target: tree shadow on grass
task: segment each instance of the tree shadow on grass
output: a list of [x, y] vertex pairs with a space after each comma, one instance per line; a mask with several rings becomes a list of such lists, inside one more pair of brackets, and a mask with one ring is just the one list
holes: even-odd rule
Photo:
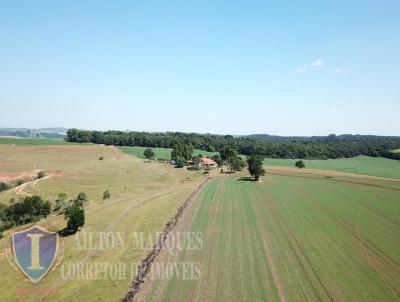
[[61, 237], [66, 237], [72, 235], [73, 235], [78, 232], [76, 230], [72, 230], [65, 228], [63, 229], [62, 230], [58, 232], [58, 235]]
[[250, 181], [254, 182], [255, 180], [251, 177], [239, 177], [241, 178], [237, 179], [237, 181]]

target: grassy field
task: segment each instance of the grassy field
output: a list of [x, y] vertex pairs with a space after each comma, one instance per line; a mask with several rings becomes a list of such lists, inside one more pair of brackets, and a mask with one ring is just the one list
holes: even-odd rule
[[[8, 261], [4, 253], [10, 234], [5, 232], [6, 237], [0, 240], [0, 301], [116, 301], [125, 295], [133, 278], [130, 273], [130, 264], [137, 262], [144, 257], [147, 251], [132, 249], [132, 232], [154, 233], [160, 231], [186, 197], [204, 179], [204, 175], [174, 168], [168, 165], [155, 163], [146, 163], [142, 160], [121, 152], [117, 148], [94, 145], [41, 145], [37, 146], [23, 145], [0, 145], [0, 177], [16, 177], [20, 174], [36, 169], [44, 170], [49, 177], [38, 182], [33, 182], [19, 190], [14, 189], [0, 193], [0, 202], [8, 203], [9, 199], [30, 194], [37, 194], [53, 202], [59, 192], [65, 192], [70, 199], [83, 190], [88, 196], [89, 202], [86, 214], [86, 223], [84, 228], [79, 234], [62, 238], [63, 258], [61, 265], [49, 274], [36, 286], [27, 281], [20, 272], [15, 271]], [[125, 274], [122, 279], [104, 278], [97, 280], [80, 279], [76, 277], [71, 280], [62, 276], [62, 265], [75, 264], [79, 262], [86, 263], [108, 263], [112, 265], [122, 263], [126, 265]], [[98, 232], [124, 233], [122, 246], [117, 249], [77, 249], [73, 242], [82, 234], [94, 232], [93, 245], [99, 244], [99, 238], [94, 235]], [[52, 216], [38, 223], [54, 230], [62, 230], [66, 224], [62, 216]], [[106, 189], [112, 194], [109, 200], [103, 201], [101, 196]], [[40, 292], [50, 288], [54, 293], [48, 294]], [[99, 161], [98, 156], [103, 156], [105, 160]]]
[[45, 139], [31, 138], [22, 138], [4, 137], [0, 137], [0, 145], [68, 145], [73, 143], [71, 143], [66, 141], [58, 140]]
[[[144, 159], [144, 157], [143, 152], [148, 148], [146, 147], [119, 147], [121, 151], [122, 151], [128, 154]], [[150, 148], [154, 151], [156, 160], [157, 159], [170, 159], [171, 157], [171, 153], [172, 149], [170, 148]], [[196, 156], [200, 154], [204, 156], [212, 156], [218, 154], [218, 152], [209, 152], [202, 150], [195, 149], [193, 152], [193, 155]]]
[[[392, 178], [400, 178], [400, 161], [388, 159], [363, 156], [345, 159], [323, 160], [303, 160], [307, 168], [316, 169], [337, 171], [351, 173]], [[264, 160], [264, 164], [268, 166], [295, 167], [294, 165], [297, 160], [293, 159], [275, 159], [269, 158]]]
[[380, 181], [360, 183], [360, 178], [340, 178], [328, 179], [318, 175], [303, 176], [297, 173], [290, 175], [268, 175], [261, 184], [240, 179], [236, 176], [222, 177], [211, 182], [188, 210], [188, 214], [178, 226], [177, 232], [200, 232], [204, 235], [202, 249], [177, 251], [161, 254], [155, 263], [199, 263], [201, 277], [197, 280], [183, 280], [177, 272], [171, 279], [149, 278], [137, 301], [352, 301], [398, 301], [400, 292], [400, 183]]

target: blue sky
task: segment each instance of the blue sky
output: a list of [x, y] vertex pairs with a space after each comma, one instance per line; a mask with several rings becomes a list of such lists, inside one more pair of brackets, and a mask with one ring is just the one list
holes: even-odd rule
[[119, 1], [2, 1], [0, 3], [0, 98], [1, 112], [0, 127], [37, 127], [60, 126], [104, 130], [109, 129], [155, 131], [174, 131], [231, 134], [265, 133], [283, 135], [319, 135], [348, 133], [400, 135], [400, 1]]

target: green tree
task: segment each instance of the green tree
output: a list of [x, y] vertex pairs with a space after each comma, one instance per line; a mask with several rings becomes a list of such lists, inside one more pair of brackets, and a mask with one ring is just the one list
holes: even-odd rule
[[238, 156], [238, 152], [236, 148], [235, 147], [231, 145], [229, 145], [222, 147], [219, 151], [221, 160], [224, 162], [233, 157], [237, 157]]
[[0, 182], [0, 192], [4, 191], [9, 189], [9, 187], [6, 183], [2, 182]]
[[192, 145], [182, 144], [175, 144], [172, 151], [171, 152], [171, 159], [175, 161], [178, 167], [178, 162], [180, 167], [182, 165], [186, 165], [186, 161], [192, 159], [193, 149]]
[[45, 201], [43, 208], [43, 213], [45, 220], [47, 217], [51, 212], [51, 205], [50, 201]]
[[248, 165], [248, 170], [250, 174], [254, 179], [256, 181], [258, 181], [260, 176], [261, 176], [265, 175], [265, 171], [263, 168], [263, 161], [264, 157], [259, 155], [254, 155], [249, 157], [248, 157], [247, 161]]
[[149, 161], [153, 159], [155, 155], [154, 151], [150, 148], [147, 148], [144, 152], [144, 154], [143, 152], [145, 158], [149, 160]]
[[300, 169], [305, 168], [305, 165], [303, 161], [301, 160], [300, 160], [296, 162], [295, 165], [296, 167]]
[[178, 158], [176, 161], [176, 166], [177, 168], [181, 168], [185, 166], [187, 163], [185, 159], [183, 158]]
[[77, 197], [76, 200], [73, 201], [73, 203], [77, 203], [78, 204], [82, 207], [85, 207], [88, 201], [87, 197], [85, 193], [81, 192]]
[[236, 156], [231, 156], [233, 157], [228, 158], [226, 162], [228, 166], [231, 173], [243, 169], [246, 164], [245, 163], [240, 157]]
[[71, 201], [71, 203], [66, 209], [64, 213], [64, 217], [67, 221], [67, 233], [74, 233], [76, 232], [84, 225], [85, 221], [85, 205], [87, 202], [87, 198], [85, 193], [81, 192], [77, 197], [77, 198]]
[[67, 231], [73, 233], [75, 233], [84, 225], [85, 221], [85, 209], [77, 203], [74, 203], [66, 209], [65, 214], [65, 218], [67, 221]]
[[213, 155], [211, 159], [215, 161], [218, 165], [218, 167], [221, 167], [223, 163], [222, 164], [222, 160], [218, 154], [214, 155]]
[[67, 206], [67, 204], [66, 200], [67, 196], [66, 193], [58, 193], [58, 197], [55, 201], [55, 206], [53, 211], [56, 212], [64, 212]]

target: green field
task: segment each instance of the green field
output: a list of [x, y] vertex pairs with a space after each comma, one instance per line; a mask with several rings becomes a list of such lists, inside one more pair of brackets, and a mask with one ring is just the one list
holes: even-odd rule
[[[115, 147], [91, 145], [70, 144], [72, 145], [15, 145], [0, 145], [0, 177], [17, 178], [36, 169], [44, 170], [49, 178], [34, 182], [0, 193], [0, 202], [7, 204], [10, 198], [24, 197], [28, 194], [37, 194], [48, 200], [54, 202], [59, 192], [66, 192], [69, 198], [74, 198], [80, 191], [88, 194], [89, 202], [86, 212], [86, 222], [83, 230], [76, 235], [60, 238], [63, 249], [63, 259], [61, 265], [49, 274], [37, 285], [32, 284], [19, 272], [13, 269], [4, 253], [10, 239], [8, 231], [0, 241], [0, 301], [117, 301], [125, 295], [133, 278], [130, 272], [130, 265], [142, 259], [148, 251], [132, 249], [132, 232], [154, 233], [160, 231], [184, 200], [205, 177], [202, 173], [195, 173], [182, 169], [175, 169], [168, 165], [147, 162], [121, 152]], [[108, 263], [112, 265], [122, 263], [126, 265], [126, 273], [122, 279], [103, 278], [98, 280], [74, 278], [70, 280], [62, 277], [62, 265], [81, 263]], [[123, 247], [116, 249], [78, 249], [73, 245], [78, 234], [104, 232], [123, 233]], [[62, 230], [67, 224], [62, 215], [52, 215], [47, 219], [43, 219], [38, 223], [56, 231]], [[106, 189], [112, 194], [109, 200], [103, 201], [101, 196]], [[54, 289], [54, 294], [44, 294], [40, 291], [46, 288]], [[93, 237], [93, 244], [99, 244], [99, 237]], [[104, 156], [103, 161], [98, 160], [99, 156]]]
[[376, 181], [376, 187], [352, 182], [351, 178], [329, 179], [315, 175], [304, 177], [294, 174], [290, 176], [269, 175], [260, 183], [239, 180], [237, 176], [222, 177], [212, 181], [188, 210], [188, 215], [178, 227], [176, 232], [203, 232], [203, 249], [177, 251], [175, 256], [164, 252], [156, 263], [200, 263], [201, 277], [197, 280], [184, 280], [176, 272], [171, 279], [149, 278], [146, 290], [142, 291], [137, 301], [328, 301], [398, 301], [400, 292], [400, 183], [395, 187], [385, 188], [385, 181]]
[[[400, 178], [400, 161], [383, 158], [379, 158], [363, 156], [353, 158], [324, 160], [303, 160], [307, 168], [326, 170], [331, 170], [335, 171], [367, 175], [394, 178]], [[264, 160], [264, 164], [268, 166], [295, 167], [294, 165], [297, 160], [295, 159], [275, 159], [269, 158]]]
[[63, 145], [72, 144], [72, 143], [65, 141], [61, 140], [57, 140], [32, 138], [20, 138], [4, 137], [0, 137], [0, 145]]
[[[144, 157], [143, 152], [148, 148], [146, 147], [139, 147], [135, 146], [137, 147], [119, 147], [120, 150], [128, 154], [144, 159]], [[171, 157], [171, 153], [172, 149], [170, 148], [150, 148], [154, 151], [156, 160], [157, 159], [170, 159]], [[212, 156], [218, 154], [218, 152], [209, 152], [202, 150], [195, 149], [193, 152], [193, 156], [196, 156], [200, 154], [204, 156]]]

